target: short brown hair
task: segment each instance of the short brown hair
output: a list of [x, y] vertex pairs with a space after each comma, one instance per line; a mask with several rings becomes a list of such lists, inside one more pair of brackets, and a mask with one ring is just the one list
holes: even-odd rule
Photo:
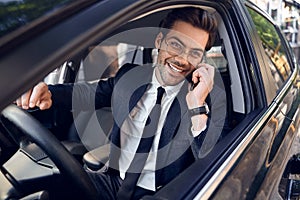
[[[205, 10], [199, 8], [193, 7], [184, 7], [182, 8], [178, 8], [174, 9], [170, 12], [168, 14], [160, 23], [160, 28], [169, 29], [171, 29], [176, 21], [183, 21], [192, 25], [195, 27], [202, 29], [208, 32], [209, 33], [209, 37], [205, 50], [209, 50], [212, 46], [214, 42], [217, 32], [217, 21], [215, 15]], [[165, 35], [166, 33], [162, 31]]]

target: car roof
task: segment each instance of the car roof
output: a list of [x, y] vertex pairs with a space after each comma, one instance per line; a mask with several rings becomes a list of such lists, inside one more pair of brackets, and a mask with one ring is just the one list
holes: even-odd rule
[[75, 3], [64, 9], [38, 19], [27, 26], [13, 32], [7, 36], [0, 38], [0, 72], [1, 76], [0, 89], [1, 93], [0, 100], [0, 108], [1, 110], [12, 102], [34, 84], [42, 80], [44, 76], [63, 63], [65, 59], [73, 56], [82, 48], [81, 44], [94, 39], [90, 37], [100, 31], [106, 34], [110, 29], [106, 31], [100, 28], [121, 18], [120, 15], [126, 11], [121, 10], [125, 8], [135, 7], [135, 0], [131, 0], [119, 2], [118, 0], [100, 1], [91, 0], [85, 1], [78, 1], [86, 4]]

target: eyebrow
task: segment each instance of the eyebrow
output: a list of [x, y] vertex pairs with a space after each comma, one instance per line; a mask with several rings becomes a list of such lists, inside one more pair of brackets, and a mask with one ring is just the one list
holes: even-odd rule
[[[176, 36], [172, 36], [169, 38], [172, 38], [178, 40], [179, 44], [180, 42], [182, 46], [183, 45], [186, 49], [186, 45], [181, 41], [183, 40], [179, 40], [181, 39]], [[204, 49], [200, 48], [190, 48], [188, 49], [200, 51], [204, 52]]]

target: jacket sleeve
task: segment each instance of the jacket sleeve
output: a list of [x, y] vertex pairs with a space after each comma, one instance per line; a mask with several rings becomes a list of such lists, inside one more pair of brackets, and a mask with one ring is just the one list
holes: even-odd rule
[[210, 113], [208, 118], [206, 130], [199, 134], [199, 136], [195, 137], [192, 143], [192, 150], [194, 154], [195, 158], [202, 158], [206, 156], [214, 147], [224, 133], [225, 132], [229, 131], [227, 117], [227, 108], [226, 95], [225, 91], [217, 86], [214, 87], [209, 96], [208, 104], [210, 108]]
[[82, 110], [99, 109], [103, 107], [111, 107], [111, 98], [115, 83], [119, 80], [121, 76], [131, 69], [137, 66], [132, 64], [125, 64], [118, 72], [115, 77], [110, 78], [106, 80], [100, 80], [99, 82], [90, 84], [90, 83], [61, 84], [55, 85], [49, 85], [49, 89], [52, 94], [52, 101], [54, 107], [62, 107], [69, 110]]
[[109, 79], [104, 81], [101, 80], [97, 83], [83, 83], [67, 84], [49, 85], [49, 89], [52, 95], [52, 101], [54, 107], [62, 107], [69, 110], [83, 110], [98, 109], [105, 106], [110, 106], [110, 101], [111, 95], [113, 88], [113, 81], [114, 83], [113, 77]]

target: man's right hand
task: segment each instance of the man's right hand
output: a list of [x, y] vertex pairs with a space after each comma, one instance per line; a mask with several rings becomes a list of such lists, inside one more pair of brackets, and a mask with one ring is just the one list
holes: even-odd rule
[[50, 108], [52, 104], [51, 93], [48, 88], [47, 84], [43, 82], [41, 82], [38, 84], [32, 89], [25, 93], [19, 98], [16, 101], [17, 106], [24, 108], [22, 109], [27, 109], [31, 108], [38, 107], [42, 110], [48, 109]]

